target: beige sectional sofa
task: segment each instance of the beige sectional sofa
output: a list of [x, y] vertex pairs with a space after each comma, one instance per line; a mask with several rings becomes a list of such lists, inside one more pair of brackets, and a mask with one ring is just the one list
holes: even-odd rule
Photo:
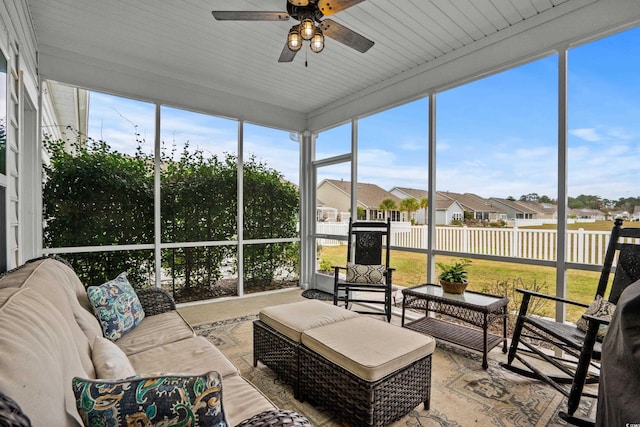
[[[71, 268], [59, 259], [46, 258], [30, 262], [0, 278], [0, 393], [14, 400], [29, 418], [33, 426], [80, 426], [82, 422], [77, 410], [72, 384], [73, 377], [93, 379], [97, 376], [92, 357], [92, 345], [96, 336], [103, 335], [100, 324], [94, 315], [84, 286]], [[126, 355], [136, 374], [175, 373], [201, 374], [216, 370], [222, 378], [222, 403], [227, 422], [233, 426], [264, 411], [275, 412], [276, 408], [264, 395], [241, 377], [238, 370], [217, 348], [204, 338], [196, 336], [192, 328], [176, 310], [172, 298], [163, 291], [154, 289], [137, 292], [146, 314], [140, 324], [119, 339], [115, 343]]]

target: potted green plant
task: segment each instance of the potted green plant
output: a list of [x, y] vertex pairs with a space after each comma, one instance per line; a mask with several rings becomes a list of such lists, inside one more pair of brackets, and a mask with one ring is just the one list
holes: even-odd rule
[[462, 257], [461, 259], [455, 260], [449, 263], [436, 263], [440, 270], [440, 273], [438, 277], [445, 293], [461, 294], [464, 293], [468, 283], [467, 276], [467, 272], [466, 268], [471, 264], [471, 260]]

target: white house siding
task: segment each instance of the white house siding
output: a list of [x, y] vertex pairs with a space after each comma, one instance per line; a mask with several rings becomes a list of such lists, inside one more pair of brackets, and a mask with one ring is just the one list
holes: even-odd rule
[[339, 189], [327, 182], [323, 182], [318, 187], [316, 191], [316, 197], [326, 203], [326, 208], [335, 208], [337, 212], [350, 212], [350, 195], [346, 194]]
[[40, 138], [38, 130], [38, 82], [36, 54], [36, 40], [25, 2], [1, 2], [0, 7], [0, 49], [7, 60], [6, 111], [7, 153], [6, 175], [0, 176], [0, 183], [6, 190], [3, 202], [6, 218], [6, 227], [3, 231], [7, 252], [6, 267], [10, 269], [37, 255], [40, 251], [41, 240], [40, 205]]

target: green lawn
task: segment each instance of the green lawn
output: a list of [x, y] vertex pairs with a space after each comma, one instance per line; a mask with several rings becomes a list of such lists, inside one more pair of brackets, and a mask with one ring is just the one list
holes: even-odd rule
[[[469, 290], [479, 291], [507, 295], [512, 301], [509, 308], [516, 311], [519, 307], [520, 294], [513, 291], [514, 287], [534, 289], [547, 294], [555, 295], [556, 273], [554, 268], [513, 263], [482, 260], [473, 260], [468, 269], [469, 283]], [[402, 251], [393, 251], [391, 255], [391, 265], [394, 269], [393, 284], [400, 286], [412, 286], [426, 282], [426, 273], [427, 255]], [[599, 272], [576, 270], [567, 270], [567, 298], [588, 304], [592, 302], [599, 277]], [[319, 256], [321, 260], [328, 261], [333, 265], [344, 265], [346, 258], [346, 246], [322, 247]], [[569, 229], [601, 230], [610, 231], [613, 226], [613, 221], [598, 221], [594, 223], [569, 224]], [[537, 314], [555, 317], [555, 304], [546, 304], [535, 308]], [[567, 320], [576, 321], [585, 310], [581, 308], [567, 307]], [[449, 262], [456, 257], [437, 256], [436, 262]], [[626, 221], [624, 227], [640, 227], [640, 222], [630, 222]], [[530, 227], [535, 228], [553, 229], [557, 226], [553, 225]], [[436, 274], [440, 273], [436, 267]]]

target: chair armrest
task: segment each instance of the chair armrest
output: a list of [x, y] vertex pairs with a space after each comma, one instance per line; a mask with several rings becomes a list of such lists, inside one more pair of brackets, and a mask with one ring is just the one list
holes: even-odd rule
[[302, 427], [311, 426], [311, 424], [307, 418], [293, 411], [275, 409], [277, 410], [267, 410], [243, 421], [235, 427], [256, 427], [260, 426], [267, 427]]
[[611, 319], [584, 314], [581, 316], [588, 321], [592, 322], [596, 322], [598, 324], [608, 325], [611, 321]]
[[519, 288], [516, 288], [516, 292], [517, 291], [523, 294], [535, 297], [561, 302], [581, 307], [588, 308], [589, 304], [582, 303], [564, 298], [558, 297], [537, 292]]
[[155, 288], [148, 288], [136, 291], [138, 297], [145, 313], [145, 316], [150, 316], [177, 309], [175, 303], [172, 297], [169, 293], [162, 289], [153, 287]]
[[335, 270], [338, 270], [343, 269], [341, 270], [346, 270], [346, 267], [342, 266], [333, 266], [331, 267]]

